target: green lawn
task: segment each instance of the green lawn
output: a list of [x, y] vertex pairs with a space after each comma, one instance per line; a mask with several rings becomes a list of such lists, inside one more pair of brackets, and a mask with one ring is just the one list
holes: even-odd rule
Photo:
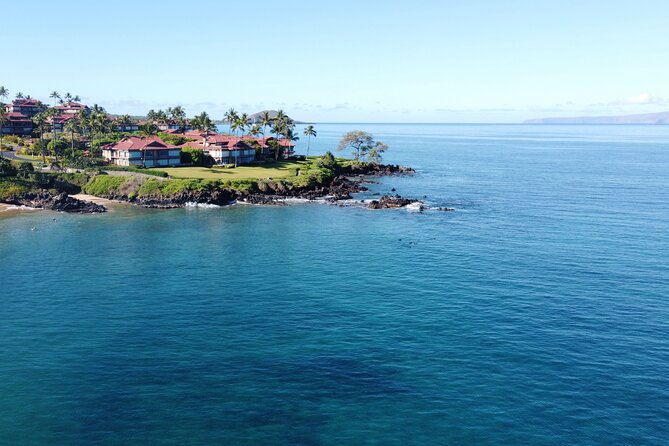
[[280, 162], [254, 165], [239, 166], [235, 168], [217, 168], [195, 167], [156, 168], [154, 169], [166, 172], [172, 177], [177, 178], [212, 179], [230, 180], [237, 179], [249, 179], [284, 178], [296, 175], [294, 171], [306, 163], [303, 161], [278, 161]]

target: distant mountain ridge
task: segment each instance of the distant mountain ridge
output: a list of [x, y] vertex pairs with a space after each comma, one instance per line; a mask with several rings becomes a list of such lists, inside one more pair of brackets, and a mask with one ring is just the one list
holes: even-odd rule
[[527, 124], [642, 124], [665, 125], [669, 125], [669, 112], [662, 112], [658, 113], [639, 114], [616, 116], [602, 116], [580, 117], [554, 118], [549, 118], [531, 119], [523, 122]]

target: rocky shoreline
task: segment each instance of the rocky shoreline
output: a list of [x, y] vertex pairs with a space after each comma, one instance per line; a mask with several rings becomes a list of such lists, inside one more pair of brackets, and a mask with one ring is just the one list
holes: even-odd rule
[[28, 192], [17, 197], [11, 197], [4, 201], [6, 203], [19, 206], [73, 213], [102, 213], [107, 211], [106, 207], [95, 203], [81, 200], [71, 197], [65, 192], [54, 194], [48, 191], [44, 190], [37, 192]]
[[[285, 205], [285, 199], [298, 199], [311, 200], [324, 199], [329, 202], [335, 202], [352, 199], [352, 194], [368, 190], [364, 185], [372, 177], [407, 174], [412, 174], [416, 171], [409, 167], [394, 165], [353, 165], [341, 172], [328, 183], [312, 187], [287, 187], [282, 181], [263, 181], [258, 183], [256, 190], [248, 191], [221, 189], [215, 189], [199, 191], [186, 191], [168, 196], [143, 196], [130, 198], [126, 196], [106, 196], [102, 198], [129, 202], [146, 208], [177, 208], [184, 207], [192, 203], [201, 204], [224, 206], [237, 202], [261, 205]], [[408, 205], [419, 200], [407, 200]]]
[[[166, 196], [145, 196], [111, 195], [100, 196], [100, 198], [126, 202], [148, 208], [180, 208], [192, 204], [199, 204], [225, 206], [236, 202], [261, 205], [286, 205], [286, 199], [296, 199], [311, 200], [324, 199], [328, 202], [333, 203], [352, 199], [354, 194], [368, 190], [364, 184], [370, 182], [370, 178], [391, 175], [413, 174], [415, 169], [396, 165], [385, 165], [368, 164], [348, 166], [325, 184], [305, 187], [296, 187], [288, 185], [281, 181], [264, 180], [257, 183], [256, 187], [248, 191], [214, 188], [196, 191], [189, 190]], [[99, 213], [108, 211], [105, 206], [71, 197], [65, 192], [54, 194], [46, 189], [9, 198], [5, 202], [10, 204], [58, 211], [80, 213]], [[383, 209], [405, 207], [417, 203], [422, 211], [424, 205], [420, 200], [406, 198], [396, 195], [381, 197], [364, 205], [370, 209]]]

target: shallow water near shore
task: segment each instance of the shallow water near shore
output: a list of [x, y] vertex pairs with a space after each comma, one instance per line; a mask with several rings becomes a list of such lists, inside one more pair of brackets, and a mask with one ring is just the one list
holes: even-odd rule
[[663, 445], [669, 443], [669, 169], [669, 126], [317, 125], [318, 138], [311, 140], [311, 155], [333, 148], [343, 132], [355, 128], [371, 131], [391, 147], [384, 161], [416, 167], [416, 175], [378, 178], [363, 199], [389, 193], [424, 199], [429, 206], [456, 208], [453, 212], [364, 209], [315, 203], [270, 206], [192, 207], [159, 211], [121, 204], [100, 215], [74, 215], [43, 211], [21, 211], [0, 223], [0, 444], [62, 445], [193, 444], [277, 445], [610, 444]]

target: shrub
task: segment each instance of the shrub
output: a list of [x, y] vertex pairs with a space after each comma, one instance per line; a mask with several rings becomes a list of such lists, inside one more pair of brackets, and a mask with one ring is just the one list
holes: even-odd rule
[[83, 191], [89, 194], [97, 196], [109, 196], [118, 195], [121, 187], [126, 180], [126, 178], [121, 176], [101, 175], [97, 175], [83, 187]]
[[52, 140], [47, 143], [47, 149], [49, 154], [54, 154], [59, 155], [63, 153], [69, 147], [66, 141], [58, 139], [56, 140]]
[[17, 175], [17, 170], [16, 168], [8, 159], [4, 158], [0, 158], [0, 177], [12, 177]]
[[27, 178], [30, 173], [34, 172], [34, 167], [32, 163], [27, 161], [21, 161], [23, 162], [19, 162], [17, 169], [19, 175], [24, 178]]

